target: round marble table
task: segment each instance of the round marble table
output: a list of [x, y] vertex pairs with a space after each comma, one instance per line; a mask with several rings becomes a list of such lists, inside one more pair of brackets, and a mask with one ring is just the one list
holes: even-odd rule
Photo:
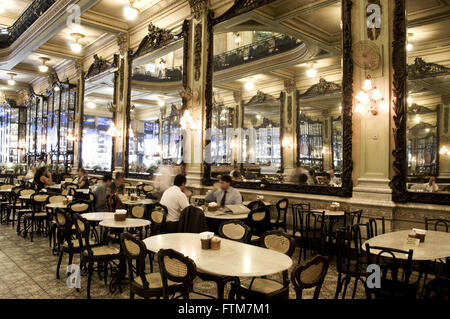
[[[408, 245], [406, 242], [409, 234], [412, 230], [404, 230], [400, 231], [392, 232], [373, 237], [365, 242], [362, 247], [365, 251], [367, 242], [371, 246], [379, 246], [407, 251], [411, 248], [413, 251], [413, 260], [418, 261], [427, 261], [450, 257], [450, 233], [428, 230], [424, 242], [419, 244], [419, 246]], [[397, 258], [406, 259], [408, 255], [402, 254], [395, 254]], [[374, 250], [374, 254], [378, 251]]]
[[320, 213], [325, 212], [325, 216], [332, 217], [341, 217], [345, 216], [345, 211], [334, 211], [327, 209], [313, 209], [315, 210], [311, 210], [311, 212], [316, 213]]
[[137, 201], [127, 200], [122, 200], [122, 203], [125, 205], [131, 206], [136, 205], [149, 205], [154, 203], [154, 201], [150, 199], [138, 199]]
[[19, 199], [24, 200], [30, 200], [31, 198], [31, 194], [27, 195], [23, 195], [19, 197]]
[[144, 227], [150, 225], [150, 221], [149, 220], [130, 218], [128, 218], [124, 221], [115, 221], [114, 218], [103, 219], [99, 224], [101, 226], [107, 228], [125, 229], [126, 228], [135, 228]]
[[242, 214], [235, 214], [227, 213], [222, 209], [220, 209], [216, 211], [205, 211], [204, 213], [206, 218], [219, 219], [227, 220], [234, 219], [247, 219], [248, 217], [248, 213]]
[[221, 248], [218, 250], [202, 250], [199, 234], [183, 233], [172, 233], [153, 236], [145, 239], [144, 242], [148, 250], [156, 253], [161, 249], [173, 249], [193, 259], [198, 269], [203, 272], [221, 276], [257, 277], [276, 274], [288, 269], [292, 266], [292, 259], [286, 255], [272, 250], [221, 238]]
[[1, 188], [0, 193], [9, 193], [13, 190], [11, 189], [2, 189]]
[[50, 186], [46, 187], [46, 188], [53, 189], [61, 190], [62, 186], [61, 184], [57, 184]]
[[87, 213], [81, 214], [81, 216], [90, 222], [100, 222], [106, 219], [113, 219], [114, 217], [114, 213], [108, 212], [94, 212], [92, 213]]

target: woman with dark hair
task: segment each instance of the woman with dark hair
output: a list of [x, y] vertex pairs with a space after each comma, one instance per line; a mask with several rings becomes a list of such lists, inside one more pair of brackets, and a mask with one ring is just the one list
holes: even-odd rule
[[50, 186], [54, 184], [52, 180], [52, 176], [50, 172], [48, 172], [47, 167], [43, 166], [45, 167], [40, 167], [37, 171], [34, 178], [34, 182], [38, 187], [39, 191], [40, 190], [48, 186]]
[[88, 189], [89, 187], [89, 182], [86, 170], [83, 168], [79, 168], [78, 171], [78, 187], [81, 189]]

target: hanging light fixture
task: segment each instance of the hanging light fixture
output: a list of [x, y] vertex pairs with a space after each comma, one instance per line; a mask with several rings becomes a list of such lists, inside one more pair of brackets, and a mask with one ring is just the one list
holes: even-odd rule
[[124, 6], [124, 15], [126, 19], [130, 21], [134, 21], [137, 17], [139, 15], [139, 11], [138, 9], [134, 7], [134, 4], [135, 0], [129, 0], [129, 5]]
[[47, 73], [49, 69], [49, 68], [46, 64], [46, 62], [50, 61], [50, 59], [45, 57], [41, 57], [40, 60], [43, 62], [41, 63], [43, 64], [39, 65], [39, 71], [42, 73]]
[[309, 78], [313, 78], [317, 76], [317, 68], [316, 70], [315, 66], [317, 62], [315, 61], [314, 61], [310, 63], [310, 67], [309, 68], [306, 72], [306, 74]]
[[188, 129], [193, 122], [193, 118], [189, 110], [185, 110], [183, 114], [183, 115], [180, 120], [180, 124], [181, 128], [185, 130]]
[[241, 40], [240, 34], [237, 32], [235, 32], [233, 33], [235, 37], [234, 42], [238, 45], [236, 46], [240, 46]]
[[7, 85], [13, 86], [17, 83], [16, 82], [14, 79], [15, 75], [16, 76], [18, 75], [15, 73], [8, 73], [6, 74], [10, 76], [10, 80], [9, 78], [7, 82], [9, 84]]
[[282, 146], [285, 148], [292, 148], [293, 146], [292, 142], [291, 141], [288, 137], [284, 137], [282, 141]]
[[61, 91], [60, 90], [60, 87], [57, 85], [54, 86], [54, 91], [57, 92]]
[[158, 101], [158, 105], [161, 107], [165, 106], [165, 101], [161, 99], [161, 100]]
[[386, 111], [388, 110], [388, 106], [383, 97], [380, 91], [375, 87], [373, 85], [371, 78], [369, 74], [364, 82], [363, 86], [363, 90], [359, 91], [355, 98], [358, 102], [355, 109], [355, 113], [363, 113], [365, 109], [370, 112], [374, 115], [377, 115], [379, 110]]
[[84, 35], [80, 33], [71, 33], [71, 37], [72, 37], [74, 41], [70, 46], [71, 46], [71, 50], [76, 53], [80, 53], [81, 52], [83, 48], [82, 44], [79, 43], [80, 39], [84, 38]]
[[96, 103], [95, 103], [91, 101], [87, 103], [87, 107], [91, 109], [97, 108], [96, 107]]
[[69, 141], [73, 142], [76, 141], [77, 138], [74, 136], [71, 128], [68, 128], [68, 131], [66, 139]]
[[418, 115], [417, 114], [414, 118], [414, 120], [416, 123], [420, 123], [421, 121], [421, 117]]

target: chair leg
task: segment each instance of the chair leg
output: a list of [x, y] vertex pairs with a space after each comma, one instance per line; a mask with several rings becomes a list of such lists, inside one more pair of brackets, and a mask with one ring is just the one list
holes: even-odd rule
[[31, 221], [30, 226], [31, 224], [31, 228], [30, 237], [32, 243], [33, 241], [33, 234], [34, 232], [33, 227], [34, 227], [38, 226], [36, 225], [36, 221], [32, 220]]
[[87, 292], [87, 299], [91, 299], [90, 292], [91, 283], [93, 272], [93, 261], [89, 261], [88, 271], [88, 275]]
[[338, 299], [339, 294], [342, 289], [343, 280], [342, 279], [342, 274], [340, 271], [338, 274], [337, 285], [335, 295], [335, 299]]
[[352, 294], [352, 299], [355, 299], [357, 288], [358, 283], [359, 279], [359, 277], [355, 277], [355, 281]]
[[60, 273], [59, 273], [62, 260], [63, 256], [64, 253], [62, 249], [61, 248], [59, 255], [57, 266], [56, 273], [56, 278], [59, 279], [60, 279]]
[[[72, 265], [73, 261], [73, 252], [69, 252], [69, 258], [68, 265]], [[69, 273], [68, 275], [70, 275]]]
[[342, 295], [342, 299], [345, 299], [346, 292], [351, 279], [351, 277], [347, 275], [345, 278], [344, 287], [343, 293]]

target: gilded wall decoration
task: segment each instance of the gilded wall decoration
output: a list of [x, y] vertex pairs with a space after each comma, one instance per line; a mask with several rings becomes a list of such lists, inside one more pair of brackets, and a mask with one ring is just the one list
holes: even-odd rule
[[136, 57], [144, 55], [149, 52], [154, 50], [165, 46], [179, 39], [181, 36], [173, 34], [168, 30], [162, 29], [150, 23], [148, 27], [148, 33], [141, 42], [137, 50], [132, 57]]
[[194, 17], [197, 20], [201, 18], [202, 14], [205, 14], [207, 10], [208, 6], [208, 0], [189, 0], [189, 4], [191, 8], [191, 13]]
[[195, 81], [199, 81], [200, 77], [200, 73], [202, 52], [202, 37], [203, 31], [202, 24], [200, 23], [195, 26], [194, 46], [195, 44], [194, 55], [194, 73]]

